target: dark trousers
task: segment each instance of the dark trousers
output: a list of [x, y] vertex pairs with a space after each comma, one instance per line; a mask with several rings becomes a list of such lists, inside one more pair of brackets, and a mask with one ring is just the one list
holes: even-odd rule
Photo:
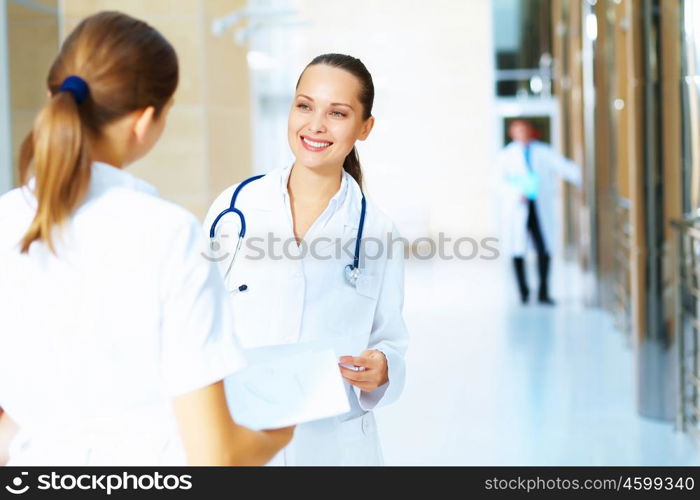
[[[550, 300], [548, 288], [548, 278], [550, 263], [550, 257], [545, 244], [537, 212], [536, 205], [534, 200], [528, 200], [528, 207], [527, 230], [534, 244], [537, 253], [539, 277], [539, 287], [538, 300], [543, 301]], [[526, 277], [524, 257], [514, 257], [514, 268], [521, 298], [523, 302], [527, 301], [529, 294], [529, 289]]]

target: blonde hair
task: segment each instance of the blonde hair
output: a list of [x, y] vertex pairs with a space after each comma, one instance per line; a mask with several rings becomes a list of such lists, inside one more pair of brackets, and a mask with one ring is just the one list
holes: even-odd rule
[[[44, 241], [54, 253], [52, 230], [66, 221], [84, 198], [89, 187], [91, 175], [91, 163], [90, 138], [99, 138], [105, 125], [134, 111], [153, 106], [157, 117], [172, 96], [178, 84], [178, 61], [173, 47], [158, 31], [142, 21], [118, 12], [101, 12], [83, 20], [66, 39], [48, 74], [47, 83], [51, 98], [38, 115], [31, 131], [23, 141], [19, 157], [20, 182], [27, 185], [33, 166], [37, 204], [36, 214], [21, 243], [21, 252], [26, 254], [34, 241]], [[67, 77], [75, 75], [87, 83], [88, 89], [84, 99], [79, 99], [71, 92], [61, 89], [61, 85]]]

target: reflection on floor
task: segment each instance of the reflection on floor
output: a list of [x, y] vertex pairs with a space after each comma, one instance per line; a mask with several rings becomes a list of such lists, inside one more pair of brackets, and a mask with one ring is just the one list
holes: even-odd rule
[[574, 267], [555, 263], [554, 295], [559, 304], [554, 309], [531, 304], [525, 308], [516, 302], [509, 269], [496, 262], [408, 262], [405, 312], [411, 335], [406, 388], [400, 402], [376, 412], [387, 465], [700, 465], [700, 450], [685, 436], [675, 433], [672, 424], [640, 418], [636, 411], [633, 354], [624, 335], [613, 329], [611, 316], [600, 310], [583, 307], [577, 293], [583, 281]]

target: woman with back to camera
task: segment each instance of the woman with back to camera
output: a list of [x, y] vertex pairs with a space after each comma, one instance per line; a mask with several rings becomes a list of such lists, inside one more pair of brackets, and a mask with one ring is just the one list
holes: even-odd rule
[[[374, 89], [371, 75], [359, 59], [342, 54], [327, 54], [314, 58], [299, 77], [288, 121], [288, 141], [295, 160], [291, 167], [275, 169], [261, 178], [252, 178], [225, 190], [214, 202], [206, 218], [205, 227], [213, 238], [212, 247], [223, 271], [235, 310], [236, 331], [243, 348], [250, 348], [317, 341], [333, 341], [343, 349], [339, 362], [352, 410], [345, 415], [298, 425], [292, 443], [271, 463], [295, 465], [381, 465], [382, 454], [372, 410], [398, 399], [404, 384], [404, 359], [408, 336], [402, 315], [403, 293], [403, 248], [393, 224], [362, 192], [362, 172], [354, 143], [367, 138], [375, 124], [372, 114]], [[242, 216], [236, 218], [230, 210], [232, 205]]]
[[292, 429], [255, 432], [235, 424], [228, 410], [221, 380], [241, 366], [242, 358], [234, 338], [231, 314], [224, 286], [216, 269], [200, 255], [201, 227], [191, 213], [159, 198], [153, 187], [122, 169], [146, 154], [160, 138], [178, 81], [178, 61], [172, 46], [152, 26], [118, 12], [103, 12], [85, 19], [67, 38], [47, 77], [50, 97], [22, 146], [20, 160], [21, 186], [0, 198], [0, 406], [4, 409], [2, 429], [20, 428], [10, 444], [9, 465], [110, 465], [263, 464], [289, 441]]

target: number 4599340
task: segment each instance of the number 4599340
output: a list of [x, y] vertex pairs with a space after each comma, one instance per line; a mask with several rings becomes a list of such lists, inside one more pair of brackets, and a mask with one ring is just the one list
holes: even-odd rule
[[644, 490], [648, 491], [651, 490], [694, 490], [694, 477], [688, 477], [685, 478], [681, 477], [676, 479], [669, 477], [627, 477], [622, 486], [624, 489], [637, 491]]

